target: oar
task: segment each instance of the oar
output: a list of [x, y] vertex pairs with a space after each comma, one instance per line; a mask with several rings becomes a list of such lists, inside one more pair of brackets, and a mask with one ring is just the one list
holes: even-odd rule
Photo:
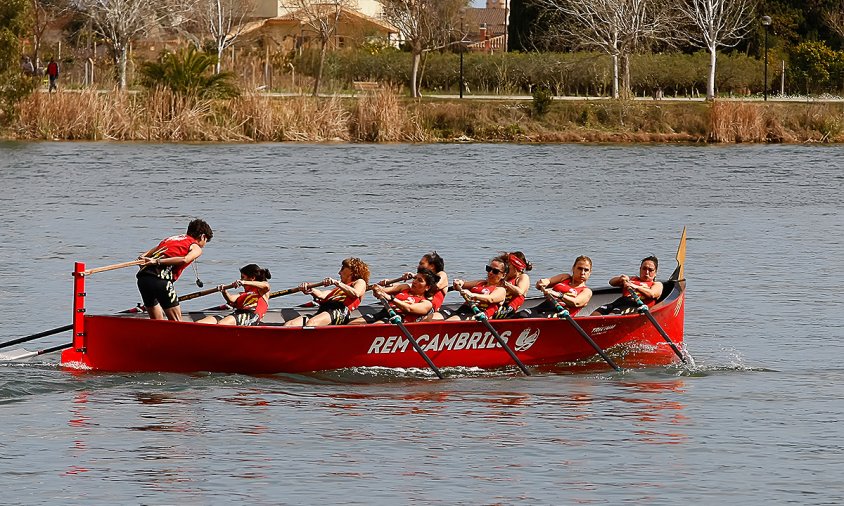
[[[269, 298], [274, 298], [287, 295], [294, 293], [301, 292], [303, 287], [298, 286], [296, 287], [287, 289], [273, 292], [270, 291]], [[309, 283], [306, 285], [308, 289], [312, 289], [318, 287], [326, 286], [325, 281], [318, 281], [320, 282]]]
[[368, 284], [367, 286], [367, 290], [371, 290], [374, 286], [390, 286], [396, 283], [410, 279], [407, 275], [403, 275], [394, 279], [385, 280], [385, 284], [381, 285], [380, 283]]
[[70, 330], [74, 327], [71, 325], [64, 326], [48, 330], [24, 337], [11, 340], [6, 342], [0, 343], [0, 349], [8, 347], [13, 345], [30, 341]]
[[440, 379], [444, 378], [441, 372], [420, 346], [416, 340], [403, 323], [401, 318], [389, 304], [385, 297], [378, 297], [378, 298], [384, 306], [388, 313], [390, 322], [398, 326], [407, 339], [409, 340], [414, 348], [421, 356], [438, 377]]
[[[297, 287], [281, 290], [269, 293], [268, 298], [274, 298], [291, 294], [301, 292], [302, 288], [298, 285]], [[215, 306], [204, 309], [203, 312], [208, 311], [225, 310], [230, 306], [227, 304], [223, 304], [221, 305]], [[323, 280], [319, 282], [309, 283], [307, 285], [309, 289], [312, 289], [318, 287], [326, 286], [326, 284]]]
[[140, 265], [144, 263], [144, 259], [134, 260], [134, 261], [115, 264], [110, 265], [86, 270], [81, 273], [82, 275], [86, 276], [97, 273], [107, 271], [128, 267]]
[[67, 343], [65, 344], [56, 346], [37, 351], [30, 351], [23, 349], [10, 352], [0, 353], [0, 361], [11, 361], [22, 360], [62, 350], [73, 346], [73, 343]]
[[657, 330], [665, 341], [669, 344], [676, 355], [680, 358], [683, 363], [687, 363], [686, 359], [682, 353], [673, 341], [669, 337], [650, 312], [649, 308], [642, 300], [638, 294], [634, 289], [628, 287], [628, 291], [632, 300], [639, 306], [639, 312], [645, 315]]
[[619, 371], [621, 370], [607, 354], [594, 341], [573, 318], [565, 306], [562, 305], [559, 301], [547, 288], [543, 288], [542, 291], [546, 298], [555, 305], [556, 315], [559, 318], [567, 320], [572, 326], [584, 339], [614, 370]]
[[464, 290], [460, 290], [460, 294], [471, 308], [474, 314], [475, 319], [482, 322], [498, 342], [506, 351], [526, 376], [532, 375], [526, 367], [491, 324], [488, 319], [487, 315], [483, 312], [481, 312], [477, 305], [469, 299], [468, 291]]
[[[195, 292], [181, 296], [178, 299], [179, 302], [190, 300], [211, 294], [215, 293], [220, 292], [220, 288], [216, 287]], [[135, 313], [145, 311], [146, 309], [145, 307], [139, 304], [137, 307], [121, 311], [121, 313]], [[225, 289], [230, 289], [236, 287], [236, 283], [232, 283], [223, 287]]]

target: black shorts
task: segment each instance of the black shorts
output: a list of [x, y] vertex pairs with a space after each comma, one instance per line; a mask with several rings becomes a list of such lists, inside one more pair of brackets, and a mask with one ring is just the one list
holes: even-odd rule
[[342, 302], [330, 301], [321, 304], [316, 314], [327, 313], [330, 315], [331, 325], [343, 325], [349, 322], [350, 316], [350, 311]]
[[236, 310], [232, 315], [235, 319], [237, 326], [254, 326], [259, 324], [261, 319], [259, 315], [255, 311], [251, 310]]
[[[362, 314], [361, 317], [368, 323], [390, 323], [390, 315], [386, 308], [384, 308], [377, 312]], [[424, 315], [416, 316], [407, 316], [402, 318], [404, 323], [408, 323], [426, 321], [429, 316], [433, 314], [433, 309]], [[398, 315], [402, 317], [401, 313], [397, 312]]]
[[461, 320], [468, 320], [474, 318], [474, 314], [471, 308], [468, 304], [464, 304], [456, 309], [441, 309], [440, 312], [444, 319], [448, 319], [454, 316], [459, 316]]
[[545, 301], [532, 308], [521, 309], [512, 316], [512, 318], [546, 318], [556, 313], [556, 304], [546, 299]]
[[629, 297], [620, 297], [612, 302], [599, 307], [594, 311], [602, 315], [620, 315], [633, 313], [638, 311], [639, 305]]
[[159, 305], [165, 309], [173, 308], [179, 305], [178, 297], [172, 282], [153, 275], [140, 272], [137, 277], [137, 284], [145, 307], [150, 308]]

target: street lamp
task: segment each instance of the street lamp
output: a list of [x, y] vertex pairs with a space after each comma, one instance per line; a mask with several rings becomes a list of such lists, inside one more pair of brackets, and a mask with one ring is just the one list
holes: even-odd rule
[[772, 21], [770, 16], [764, 15], [761, 19], [761, 23], [765, 28], [765, 35], [764, 42], [765, 46], [764, 59], [764, 72], [763, 93], [764, 101], [767, 101], [768, 95], [768, 35]]
[[465, 36], [464, 29], [465, 7], [460, 9], [460, 32], [461, 38], [459, 46], [460, 56], [460, 73], [459, 94], [459, 98], [462, 99], [464, 94], [464, 44]]

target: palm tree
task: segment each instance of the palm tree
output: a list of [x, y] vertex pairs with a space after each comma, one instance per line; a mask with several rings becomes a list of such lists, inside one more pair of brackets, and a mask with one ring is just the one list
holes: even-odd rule
[[146, 62], [142, 64], [140, 69], [142, 86], [150, 89], [159, 88], [167, 88], [176, 93], [199, 98], [227, 98], [239, 95], [238, 89], [233, 82], [235, 75], [230, 72], [214, 73], [217, 58], [213, 55], [200, 52], [193, 46], [189, 46], [174, 53], [164, 53], [157, 62]]

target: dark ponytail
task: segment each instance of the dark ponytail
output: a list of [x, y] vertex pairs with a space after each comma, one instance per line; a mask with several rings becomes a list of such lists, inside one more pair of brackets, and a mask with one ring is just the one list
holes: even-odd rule
[[256, 264], [248, 264], [240, 269], [240, 273], [245, 276], [253, 278], [257, 281], [266, 281], [271, 279], [271, 274], [269, 270], [265, 268], [262, 268]]

